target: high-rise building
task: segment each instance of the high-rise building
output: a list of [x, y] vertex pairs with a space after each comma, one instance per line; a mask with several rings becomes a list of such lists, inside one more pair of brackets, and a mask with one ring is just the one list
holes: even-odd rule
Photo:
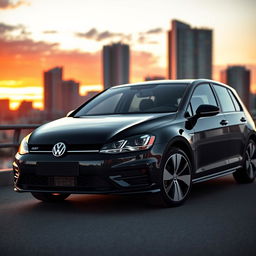
[[78, 107], [80, 102], [79, 87], [80, 84], [77, 82], [73, 80], [67, 80], [62, 82], [62, 110], [66, 113]]
[[10, 99], [0, 99], [0, 120], [3, 120], [7, 118], [8, 116], [9, 114], [10, 116]]
[[212, 75], [212, 30], [208, 29], [200, 29], [192, 28], [187, 24], [176, 20], [172, 20], [172, 29], [168, 33], [168, 75], [170, 79], [183, 79], [194, 78], [192, 79], [204, 78], [211, 79]]
[[158, 75], [149, 75], [145, 77], [145, 81], [159, 80], [163, 80], [166, 78], [164, 76]]
[[104, 89], [109, 88], [109, 87], [121, 84], [129, 83], [129, 70], [130, 58], [129, 45], [124, 44], [120, 43], [115, 43], [111, 45], [107, 45], [103, 47], [103, 77]]
[[59, 114], [63, 112], [62, 107], [62, 80], [63, 68], [61, 67], [56, 67], [54, 68], [44, 72], [44, 108], [49, 118], [53, 118], [54, 116]]
[[230, 66], [223, 72], [222, 70], [222, 82], [223, 82], [229, 85], [235, 89], [245, 105], [250, 111], [250, 70], [246, 69], [246, 67], [242, 66]]
[[33, 103], [34, 102], [30, 101], [23, 100], [20, 105], [18, 110], [19, 116], [29, 116], [29, 115], [33, 109]]
[[99, 95], [99, 91], [88, 91], [85, 97], [86, 97], [86, 100], [88, 100], [97, 95], [98, 93]]
[[10, 99], [0, 99], [0, 112], [2, 113], [7, 112], [11, 109], [9, 109], [10, 103]]

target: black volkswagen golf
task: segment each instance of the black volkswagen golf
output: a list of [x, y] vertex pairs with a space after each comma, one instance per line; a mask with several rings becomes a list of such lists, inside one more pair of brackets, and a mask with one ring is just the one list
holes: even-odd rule
[[256, 136], [254, 122], [233, 88], [211, 80], [199, 79], [201, 80], [175, 80], [157, 81], [117, 86], [107, 89], [63, 118], [43, 125], [23, 139], [13, 164], [15, 191], [22, 192], [31, 192], [34, 197], [43, 201], [60, 201], [66, 199], [72, 193], [99, 194], [122, 194], [150, 192], [155, 194], [165, 206], [176, 206], [181, 204], [188, 198], [193, 183], [200, 182], [233, 173], [235, 180], [240, 183], [248, 183], [254, 181], [256, 174]]

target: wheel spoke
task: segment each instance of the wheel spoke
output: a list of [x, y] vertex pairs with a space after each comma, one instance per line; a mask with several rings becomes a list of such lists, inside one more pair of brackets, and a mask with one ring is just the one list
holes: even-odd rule
[[191, 179], [190, 175], [181, 175], [183, 176], [178, 176], [177, 179], [182, 181], [188, 186], [190, 186], [191, 180]]
[[176, 155], [173, 155], [171, 158], [171, 159], [173, 166], [173, 170], [175, 174], [176, 166], [177, 166], [176, 163]]
[[180, 201], [183, 197], [181, 189], [179, 183], [176, 181], [174, 181], [174, 201]]
[[169, 194], [170, 191], [174, 183], [173, 181], [165, 188], [167, 189], [165, 189], [167, 194]]
[[253, 166], [254, 169], [256, 169], [256, 159], [252, 159], [251, 162]]
[[253, 178], [254, 176], [254, 172], [252, 164], [250, 164], [248, 172], [249, 171], [249, 173], [248, 173], [250, 178]]
[[176, 154], [176, 167], [174, 171], [176, 174], [179, 169], [181, 161], [182, 156], [180, 154]]
[[248, 170], [250, 164], [249, 160], [246, 160], [246, 170]]
[[164, 181], [168, 181], [172, 179], [173, 179], [173, 175], [166, 169], [164, 169], [163, 177]]
[[247, 150], [246, 154], [247, 152], [249, 157], [251, 154], [251, 144], [249, 144]]
[[176, 174], [178, 175], [178, 176], [182, 174], [186, 169], [188, 167], [188, 163], [186, 161], [184, 165], [184, 166], [180, 172]]
[[252, 142], [250, 145], [250, 155], [249, 153], [251, 160], [253, 158], [255, 151], [255, 146]]

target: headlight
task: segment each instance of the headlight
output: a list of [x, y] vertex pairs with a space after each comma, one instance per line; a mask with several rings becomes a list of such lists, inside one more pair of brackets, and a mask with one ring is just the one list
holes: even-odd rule
[[31, 134], [27, 135], [27, 136], [22, 139], [24, 140], [22, 140], [18, 150], [18, 153], [22, 155], [27, 154], [29, 153], [28, 144], [28, 140]]
[[104, 145], [100, 151], [102, 153], [119, 153], [136, 151], [145, 150], [149, 148], [153, 145], [155, 138], [155, 136], [149, 135], [148, 134], [144, 135], [135, 136], [122, 140], [121, 140]]

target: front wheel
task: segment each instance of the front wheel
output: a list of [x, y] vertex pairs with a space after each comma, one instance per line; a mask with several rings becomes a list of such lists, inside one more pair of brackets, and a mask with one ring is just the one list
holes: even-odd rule
[[233, 175], [235, 179], [238, 183], [250, 183], [254, 181], [256, 176], [256, 145], [254, 141], [253, 140], [249, 140], [249, 141], [248, 145], [247, 145], [242, 168], [238, 169], [237, 171], [233, 173]]
[[179, 149], [173, 148], [175, 149], [170, 150], [165, 159], [162, 169], [160, 187], [160, 191], [157, 196], [160, 200], [163, 205], [169, 207], [178, 206], [182, 204], [188, 197], [191, 190], [192, 180], [191, 176], [192, 170], [191, 162], [185, 152]]
[[32, 195], [37, 199], [41, 201], [48, 202], [58, 202], [63, 201], [71, 194], [65, 193], [53, 193], [37, 192], [31, 192]]

